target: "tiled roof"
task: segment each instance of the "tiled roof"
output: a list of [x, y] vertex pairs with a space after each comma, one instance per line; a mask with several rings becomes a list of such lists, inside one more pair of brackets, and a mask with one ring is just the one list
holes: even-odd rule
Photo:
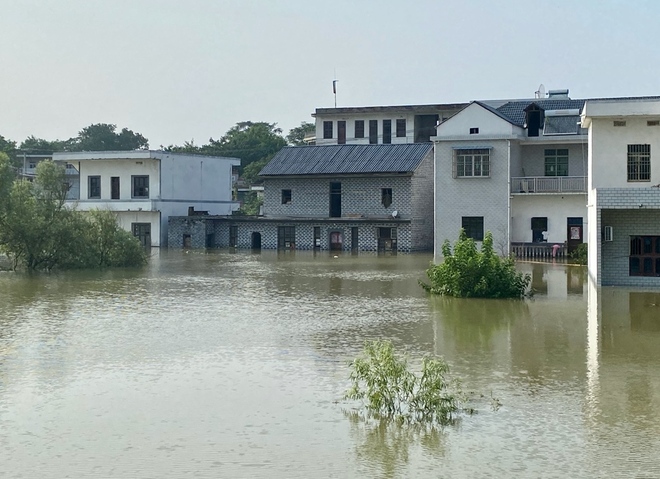
[[558, 99], [534, 99], [536, 100], [512, 101], [508, 102], [495, 109], [502, 115], [518, 126], [522, 126], [525, 120], [525, 109], [534, 103], [544, 110], [559, 110], [576, 109], [581, 110], [586, 100]]
[[432, 148], [432, 143], [410, 143], [412, 144], [346, 145], [306, 146], [286, 147], [279, 151], [266, 166], [260, 171], [259, 176], [318, 175], [343, 174], [400, 173], [408, 173], [413, 172]]

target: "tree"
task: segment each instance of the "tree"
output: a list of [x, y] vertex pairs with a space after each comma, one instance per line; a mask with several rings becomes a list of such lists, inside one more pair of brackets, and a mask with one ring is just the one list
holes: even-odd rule
[[420, 285], [430, 293], [458, 297], [505, 298], [520, 298], [528, 294], [528, 289], [531, 279], [529, 274], [525, 275], [516, 271], [513, 257], [501, 258], [495, 254], [493, 248], [493, 238], [490, 231], [486, 232], [480, 252], [478, 251], [474, 240], [467, 237], [465, 230], [461, 229], [458, 241], [454, 244], [453, 253], [448, 239], [443, 243], [442, 250], [444, 261], [440, 265], [432, 265], [426, 272], [430, 280], [430, 285], [420, 281]]
[[406, 359], [396, 356], [391, 341], [372, 341], [365, 343], [363, 356], [356, 359], [350, 364], [352, 386], [346, 393], [346, 398], [363, 401], [368, 414], [387, 419], [401, 419], [417, 423], [435, 423], [446, 424], [451, 423], [457, 413], [461, 410], [465, 398], [456, 381], [450, 381], [447, 377], [449, 370], [447, 363], [441, 358], [425, 357], [422, 361], [422, 370], [420, 375], [410, 371]]
[[264, 159], [276, 153], [286, 145], [286, 141], [281, 135], [281, 129], [277, 127], [275, 123], [255, 122], [247, 121], [238, 123], [233, 127], [222, 137], [218, 140], [210, 139], [209, 144], [201, 147], [203, 153], [217, 156], [236, 157], [241, 159], [241, 167], [243, 171], [251, 164]]
[[8, 156], [12, 155], [16, 148], [16, 142], [9, 140], [5, 139], [1, 134], [0, 136], [0, 152], [4, 153]]
[[19, 145], [19, 150], [30, 152], [49, 153], [69, 150], [72, 142], [72, 140], [63, 140], [65, 141], [57, 140], [51, 141], [34, 137], [36, 136], [31, 135]]
[[306, 122], [302, 121], [300, 126], [292, 128], [289, 133], [286, 137], [288, 144], [294, 146], [300, 146], [306, 144], [304, 141], [305, 137], [315, 133], [316, 127], [314, 123]]
[[94, 212], [87, 214], [67, 208], [65, 202], [68, 185], [63, 167], [51, 161], [44, 161], [37, 164], [35, 180], [15, 179], [6, 155], [0, 153], [0, 250], [10, 258], [14, 269], [21, 265], [30, 270], [50, 271], [55, 268], [87, 268], [109, 266], [139, 266], [146, 262], [147, 257], [138, 240], [128, 232], [119, 228], [116, 217], [110, 212]]
[[84, 128], [80, 131], [77, 138], [72, 139], [69, 151], [122, 151], [142, 149], [148, 149], [148, 140], [140, 134], [126, 128], [123, 128], [120, 133], [116, 133], [116, 125], [112, 124], [98, 123]]

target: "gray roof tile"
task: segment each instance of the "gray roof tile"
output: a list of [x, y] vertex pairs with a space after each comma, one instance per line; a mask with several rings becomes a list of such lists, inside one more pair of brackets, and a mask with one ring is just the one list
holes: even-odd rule
[[262, 176], [317, 175], [346, 174], [405, 173], [413, 172], [432, 148], [432, 143], [411, 143], [413, 144], [383, 145], [334, 145], [286, 147], [279, 151], [258, 175]]

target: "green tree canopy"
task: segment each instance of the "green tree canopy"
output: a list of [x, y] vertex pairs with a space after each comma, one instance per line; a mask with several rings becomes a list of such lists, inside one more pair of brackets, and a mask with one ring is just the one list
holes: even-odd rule
[[454, 245], [453, 252], [448, 239], [443, 243], [442, 250], [444, 261], [440, 264], [431, 266], [427, 271], [427, 275], [430, 281], [428, 284], [420, 282], [421, 286], [430, 293], [458, 297], [503, 298], [520, 298], [528, 294], [528, 289], [531, 279], [529, 274], [524, 275], [516, 270], [513, 257], [501, 258], [495, 254], [493, 248], [493, 238], [490, 231], [486, 231], [480, 252], [474, 239], [467, 237], [465, 230], [461, 228], [459, 238]]
[[8, 155], [9, 156], [11, 156], [16, 148], [16, 142], [10, 140], [4, 139], [6, 138], [1, 135], [0, 136], [0, 152], [2, 152]]
[[110, 266], [139, 266], [146, 262], [146, 254], [137, 239], [130, 233], [119, 227], [115, 214], [109, 211], [85, 213], [65, 207], [65, 200], [68, 187], [64, 168], [51, 161], [42, 161], [37, 165], [35, 181], [16, 179], [6, 154], [0, 152], [0, 252], [5, 253], [12, 261], [14, 269], [21, 265], [30, 270], [42, 270], [49, 271], [55, 268], [88, 268]]
[[57, 140], [51, 141], [36, 137], [31, 135], [19, 145], [19, 150], [30, 152], [49, 153], [69, 150], [71, 148], [71, 144], [76, 139], [64, 140]]
[[302, 121], [300, 126], [292, 128], [289, 133], [286, 137], [288, 144], [294, 146], [300, 146], [305, 144], [304, 140], [306, 136], [310, 135], [315, 133], [316, 128], [314, 123], [306, 122]]
[[77, 138], [73, 139], [70, 149], [70, 151], [123, 151], [127, 150], [148, 149], [148, 140], [139, 133], [136, 133], [124, 127], [119, 133], [116, 133], [117, 126], [113, 124], [97, 123], [84, 128], [80, 131]]

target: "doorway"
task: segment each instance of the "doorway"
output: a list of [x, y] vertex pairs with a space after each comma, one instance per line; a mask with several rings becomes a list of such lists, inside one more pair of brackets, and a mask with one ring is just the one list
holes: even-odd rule
[[143, 247], [151, 247], [151, 223], [132, 223], [132, 231], [134, 236], [137, 237]]
[[567, 217], [567, 251], [570, 255], [579, 245], [583, 243], [583, 217]]
[[338, 231], [332, 231], [329, 236], [330, 250], [333, 251], [341, 251], [343, 248], [343, 236], [342, 232]]
[[262, 243], [261, 233], [257, 232], [252, 232], [251, 237], [251, 248], [253, 251], [257, 251], [261, 250], [261, 241]]
[[342, 191], [341, 186], [341, 182], [330, 182], [329, 203], [329, 217], [341, 217], [341, 195]]

